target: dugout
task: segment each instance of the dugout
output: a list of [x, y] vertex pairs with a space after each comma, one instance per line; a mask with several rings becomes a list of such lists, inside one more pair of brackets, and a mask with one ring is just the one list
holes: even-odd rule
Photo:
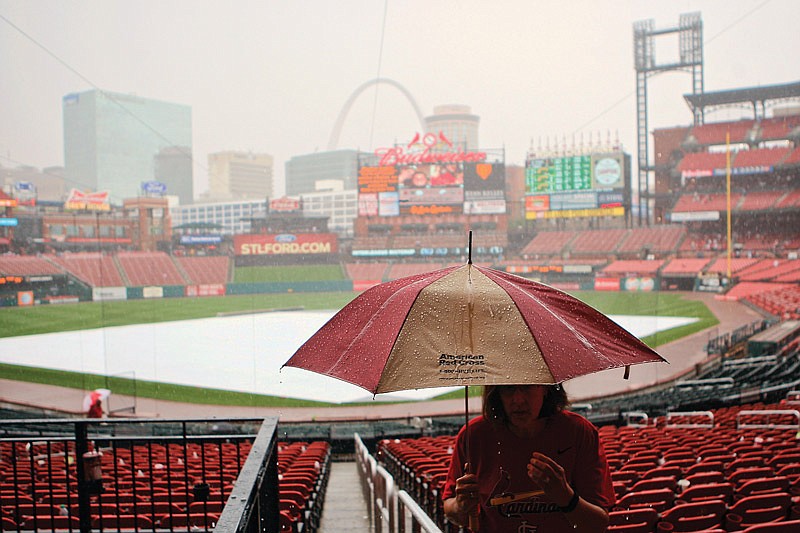
[[44, 304], [75, 303], [83, 299], [90, 299], [85, 288], [80, 285], [67, 275], [34, 275], [26, 276], [10, 275], [0, 276], [0, 307], [17, 306], [26, 306]]

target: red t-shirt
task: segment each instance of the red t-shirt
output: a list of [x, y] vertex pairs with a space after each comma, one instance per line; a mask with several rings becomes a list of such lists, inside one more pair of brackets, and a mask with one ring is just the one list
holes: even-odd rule
[[564, 469], [567, 481], [582, 499], [606, 509], [613, 507], [615, 499], [610, 472], [597, 430], [588, 420], [574, 413], [563, 411], [548, 418], [541, 439], [533, 440], [518, 437], [504, 425], [490, 423], [481, 416], [470, 421], [468, 426], [469, 444], [469, 460], [465, 455], [465, 428], [459, 432], [443, 494], [443, 500], [455, 496], [455, 482], [463, 473], [464, 463], [470, 462], [470, 471], [478, 477], [480, 508], [480, 532], [510, 532], [543, 533], [574, 531], [563, 513], [543, 496], [534, 496], [507, 503], [491, 504], [490, 500], [502, 495], [521, 494], [538, 488], [527, 475], [527, 465], [533, 452], [538, 451], [558, 462]]
[[103, 414], [103, 410], [101, 402], [98, 400], [91, 405], [87, 413], [87, 418], [102, 418]]

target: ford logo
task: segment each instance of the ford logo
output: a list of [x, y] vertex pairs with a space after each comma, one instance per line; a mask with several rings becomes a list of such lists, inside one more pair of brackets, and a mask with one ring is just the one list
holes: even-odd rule
[[277, 242], [284, 243], [293, 242], [297, 239], [295, 235], [289, 234], [283, 234], [275, 236], [275, 240]]

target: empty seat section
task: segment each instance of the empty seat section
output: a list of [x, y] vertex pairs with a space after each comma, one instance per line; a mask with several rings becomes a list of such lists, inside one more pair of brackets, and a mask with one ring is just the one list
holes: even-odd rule
[[93, 287], [119, 287], [125, 285], [112, 256], [93, 252], [56, 255], [46, 255], [49, 260], [59, 265], [66, 271]]
[[186, 281], [175, 266], [171, 257], [161, 252], [120, 252], [117, 256], [120, 265], [129, 281], [131, 286], [166, 285], [184, 285]]

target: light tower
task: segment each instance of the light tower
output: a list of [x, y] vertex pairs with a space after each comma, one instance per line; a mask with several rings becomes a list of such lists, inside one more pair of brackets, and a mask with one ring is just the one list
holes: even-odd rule
[[[638, 21], [634, 23], [634, 57], [636, 73], [636, 96], [638, 163], [639, 223], [642, 226], [642, 209], [644, 209], [644, 219], [648, 226], [650, 222], [650, 193], [649, 182], [650, 174], [654, 169], [649, 160], [647, 89], [648, 78], [662, 72], [673, 71], [690, 71], [692, 75], [692, 95], [703, 94], [703, 57], [702, 24], [700, 13], [680, 14], [678, 26], [656, 30], [652, 19]], [[655, 37], [679, 33], [679, 53], [677, 62], [658, 64], [655, 55]], [[703, 108], [694, 108], [694, 122], [697, 126], [703, 123]]]

